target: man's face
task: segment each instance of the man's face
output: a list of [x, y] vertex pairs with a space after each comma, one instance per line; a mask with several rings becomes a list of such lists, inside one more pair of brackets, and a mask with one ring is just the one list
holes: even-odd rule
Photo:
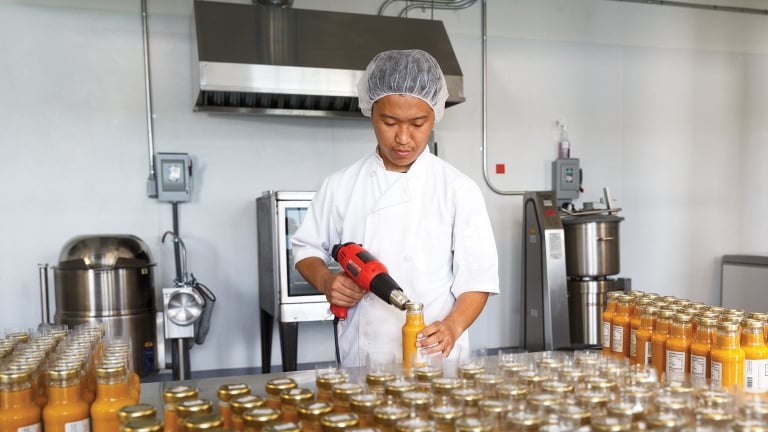
[[434, 112], [428, 104], [419, 98], [407, 95], [392, 94], [382, 97], [373, 104], [371, 118], [378, 145], [379, 152], [388, 171], [406, 172], [411, 165], [424, 150], [428, 144], [429, 137], [434, 125]]

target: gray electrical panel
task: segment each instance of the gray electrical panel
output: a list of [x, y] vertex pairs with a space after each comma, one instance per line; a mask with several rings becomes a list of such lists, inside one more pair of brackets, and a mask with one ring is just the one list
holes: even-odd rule
[[579, 159], [575, 158], [559, 159], [553, 161], [552, 170], [553, 177], [552, 184], [552, 188], [555, 194], [556, 200], [559, 206], [565, 203], [569, 203], [579, 197], [581, 182], [581, 176], [580, 172]]
[[157, 172], [157, 188], [158, 192], [157, 197], [159, 201], [174, 202], [186, 202], [190, 200], [191, 194], [191, 167], [189, 155], [186, 153], [157, 153], [155, 159], [155, 164]]

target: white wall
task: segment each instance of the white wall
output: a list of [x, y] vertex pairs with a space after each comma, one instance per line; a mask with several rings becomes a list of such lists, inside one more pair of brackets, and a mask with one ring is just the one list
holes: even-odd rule
[[[634, 288], [714, 303], [719, 299], [719, 256], [728, 253], [766, 253], [768, 229], [759, 219], [768, 209], [761, 162], [768, 157], [767, 103], [768, 33], [766, 17], [596, 0], [489, 0], [488, 164], [506, 163], [507, 175], [491, 174], [492, 185], [501, 190], [534, 190], [550, 188], [549, 162], [556, 156], [556, 118], [568, 122], [573, 156], [581, 158], [585, 174], [585, 201], [597, 200], [607, 185], [622, 210], [622, 274], [633, 279]], [[171, 228], [171, 207], [145, 197], [144, 186], [148, 171], [139, 1], [61, 0], [20, 1], [0, 0], [1, 80], [4, 89], [0, 103], [0, 180], [2, 184], [0, 284], [7, 300], [0, 305], [0, 327], [34, 327], [39, 319], [37, 263], [55, 264], [62, 245], [74, 235], [92, 233], [132, 233], [147, 241], [158, 264], [157, 287], [170, 284], [174, 273], [172, 247], [159, 241], [163, 232]], [[150, 32], [156, 151], [188, 151], [196, 161], [194, 201], [180, 205], [181, 234], [187, 246], [190, 270], [219, 297], [208, 342], [191, 350], [193, 370], [260, 366], [254, 198], [265, 190], [315, 189], [325, 175], [359, 157], [375, 144], [366, 121], [209, 115], [191, 112], [190, 1], [150, 0]], [[521, 197], [494, 194], [484, 183], [482, 171], [480, 3], [462, 12], [435, 11], [435, 18], [445, 22], [464, 73], [467, 102], [449, 109], [437, 130], [441, 156], [475, 179], [485, 192], [500, 254], [501, 295], [494, 297], [471, 330], [474, 347], [519, 345]], [[299, 329], [299, 363], [332, 360], [332, 331], [328, 323], [303, 323]], [[375, 13], [381, 1], [296, 0], [294, 7], [339, 10], [354, 5], [357, 13]], [[766, 7], [765, 1], [741, 2], [749, 7]], [[274, 345], [272, 363], [279, 364], [279, 345]]]

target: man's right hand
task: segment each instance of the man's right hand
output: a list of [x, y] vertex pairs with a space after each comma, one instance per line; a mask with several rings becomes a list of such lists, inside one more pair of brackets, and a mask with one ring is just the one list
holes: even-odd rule
[[315, 257], [308, 257], [296, 263], [296, 268], [307, 281], [311, 285], [323, 293], [330, 304], [346, 307], [352, 307], [358, 303], [365, 293], [354, 281], [342, 272], [334, 272], [329, 269], [323, 260]]

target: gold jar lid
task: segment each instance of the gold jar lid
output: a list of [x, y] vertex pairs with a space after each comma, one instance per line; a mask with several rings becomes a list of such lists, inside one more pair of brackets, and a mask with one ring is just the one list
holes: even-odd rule
[[508, 414], [505, 419], [507, 427], [505, 430], [536, 430], [544, 423], [545, 419], [542, 415], [536, 413], [524, 411], [516, 411]]
[[397, 422], [395, 429], [398, 432], [433, 432], [435, 427], [434, 423], [428, 420], [416, 417], [404, 419]]
[[479, 362], [472, 362], [467, 364], [461, 365], [458, 369], [458, 377], [465, 379], [474, 379], [474, 377], [485, 372], [485, 368], [483, 364]]
[[383, 403], [383, 398], [377, 394], [373, 393], [362, 393], [350, 396], [349, 401], [350, 406], [353, 411], [358, 412], [372, 412], [373, 409]]
[[333, 411], [334, 407], [333, 403], [326, 401], [307, 401], [299, 404], [297, 407], [298, 418], [302, 420], [317, 422], [320, 417]]
[[306, 388], [295, 388], [293, 389], [283, 390], [280, 394], [280, 398], [281, 404], [291, 405], [295, 406], [302, 402], [312, 400], [314, 397], [314, 393], [310, 389]]
[[433, 390], [437, 393], [449, 394], [453, 390], [461, 387], [461, 380], [456, 378], [444, 377], [432, 379], [432, 386]]
[[323, 432], [328, 432], [343, 431], [351, 427], [357, 426], [359, 422], [359, 418], [357, 414], [349, 412], [344, 413], [334, 413], [323, 416], [320, 419], [321, 428]]
[[647, 424], [652, 428], [666, 428], [672, 430], [679, 430], [687, 424], [685, 418], [676, 413], [668, 412], [657, 412], [651, 414], [646, 417]]
[[326, 390], [331, 391], [334, 385], [347, 381], [347, 375], [342, 371], [331, 369], [333, 370], [319, 371], [316, 380], [316, 385], [318, 389]]
[[567, 419], [571, 421], [580, 425], [586, 425], [590, 423], [591, 417], [591, 411], [587, 409], [574, 405], [567, 404], [569, 405], [561, 405], [557, 407], [557, 413], [558, 417]]
[[715, 327], [717, 324], [717, 318], [712, 316], [705, 315], [701, 315], [696, 317], [697, 326], [700, 328], [709, 327]]
[[56, 382], [69, 381], [80, 378], [80, 371], [77, 367], [73, 365], [69, 366], [59, 365], [48, 369], [46, 373], [48, 378], [52, 382]]
[[589, 376], [584, 379], [584, 384], [586, 389], [592, 389], [607, 392], [613, 392], [616, 390], [617, 386], [616, 382], [611, 379], [599, 376]]
[[757, 331], [763, 331], [765, 326], [765, 322], [757, 319], [746, 319], [742, 321], [742, 326], [744, 330]]
[[498, 414], [506, 412], [508, 410], [508, 406], [506, 402], [501, 400], [493, 399], [484, 399], [479, 401], [478, 406], [481, 413], [488, 414]]
[[489, 432], [493, 430], [493, 425], [489, 422], [487, 422], [475, 417], [462, 417], [454, 422], [455, 432]]
[[500, 363], [499, 368], [504, 376], [509, 377], [516, 377], [519, 373], [523, 371], [528, 370], [528, 365], [518, 362], [505, 362], [501, 364]]
[[385, 386], [385, 394], [393, 396], [399, 396], [406, 392], [416, 390], [416, 384], [408, 380], [399, 379], [394, 381], [388, 382]]
[[265, 404], [265, 398], [260, 395], [245, 395], [243, 396], [236, 397], [230, 400], [231, 409], [234, 414], [239, 415], [250, 409], [261, 407]]
[[594, 431], [599, 432], [626, 432], [631, 431], [632, 424], [630, 420], [625, 418], [606, 416], [601, 416], [597, 417], [593, 417], [591, 421], [591, 426]]
[[658, 396], [653, 400], [658, 410], [661, 411], [677, 414], [683, 413], [689, 409], [689, 405], [687, 402], [687, 397], [676, 396], [672, 395], [665, 395], [661, 396]]
[[410, 391], [402, 394], [401, 396], [400, 403], [407, 408], [418, 409], [426, 408], [432, 404], [434, 400], [434, 397], [432, 393], [420, 391]]
[[266, 407], [260, 407], [256, 408], [250, 409], [242, 413], [242, 416], [245, 426], [258, 428], [269, 422], [279, 420], [281, 416], [281, 411], [274, 408]]
[[633, 422], [640, 420], [644, 412], [642, 406], [629, 402], [615, 401], [607, 404], [606, 410], [609, 415], [616, 417], [627, 417], [631, 418]]
[[396, 380], [396, 375], [390, 372], [380, 371], [376, 371], [374, 372], [370, 372], [366, 374], [366, 381], [368, 385], [377, 386], [383, 386], [387, 383]]
[[262, 427], [262, 432], [301, 432], [302, 428], [300, 424], [292, 422], [273, 422]]
[[541, 386], [542, 391], [546, 392], [560, 395], [564, 395], [572, 393], [574, 389], [573, 385], [571, 384], [559, 381], [550, 380], [542, 383]]
[[750, 312], [747, 316], [748, 318], [753, 319], [759, 320], [764, 322], [768, 321], [768, 313], [762, 312]]
[[529, 394], [526, 399], [529, 405], [531, 405], [544, 408], [553, 407], [562, 402], [563, 398], [559, 395], [550, 393], [537, 393], [535, 394]]
[[381, 405], [373, 409], [373, 414], [375, 419], [386, 422], [390, 422], [398, 420], [405, 418], [409, 416], [410, 412], [407, 408], [397, 405]]
[[16, 370], [10, 370], [0, 371], [0, 384], [21, 384], [29, 382], [31, 379], [31, 371], [28, 369], [18, 369]]
[[692, 322], [693, 316], [690, 314], [682, 312], [679, 312], [675, 314], [673, 318], [673, 322], [677, 324], [687, 324]]
[[297, 388], [297, 382], [290, 378], [275, 378], [268, 381], [265, 385], [265, 389], [266, 393], [275, 396], [279, 396], [282, 391]]
[[132, 420], [125, 423], [120, 426], [120, 432], [159, 432], [163, 430], [163, 423], [161, 420], [154, 418], [156, 419], [144, 419]]
[[132, 420], [147, 419], [156, 418], [156, 409], [153, 405], [147, 404], [135, 404], [133, 405], [129, 405], [119, 408], [117, 412], [118, 419], [120, 423], [125, 423]]
[[359, 394], [363, 392], [363, 387], [357, 384], [349, 382], [345, 382], [334, 385], [332, 391], [332, 398], [336, 401], [348, 401], [352, 395]]
[[498, 386], [497, 388], [497, 392], [502, 399], [509, 400], [521, 400], [525, 398], [528, 392], [526, 385], [518, 384], [506, 383]]
[[202, 414], [208, 414], [213, 412], [213, 405], [211, 401], [204, 399], [186, 399], [188, 400], [183, 400], [176, 403], [176, 412], [179, 418], [185, 418], [193, 415]]
[[500, 384], [504, 381], [503, 377], [499, 375], [487, 373], [483, 373], [475, 376], [475, 382], [477, 385], [481, 385], [496, 386]]
[[518, 375], [520, 379], [530, 387], [539, 387], [541, 383], [549, 379], [547, 376], [540, 374], [536, 371], [532, 370], [523, 371]]
[[456, 389], [451, 392], [451, 396], [453, 400], [466, 406], [477, 406], [479, 402], [483, 397], [482, 391], [476, 388], [470, 387], [464, 387]]
[[732, 394], [726, 391], [721, 390], [707, 389], [709, 390], [704, 390], [697, 393], [697, 405], [703, 407], [709, 407], [719, 409], [729, 409], [733, 400]]
[[249, 385], [244, 383], [235, 383], [231, 384], [225, 384], [220, 386], [217, 390], [217, 396], [220, 401], [230, 402], [229, 401], [236, 397], [250, 394], [251, 390]]
[[221, 428], [223, 427], [223, 419], [217, 414], [210, 413], [212, 414], [194, 415], [184, 419], [183, 423], [185, 432], [189, 432], [209, 430]]
[[437, 423], [441, 424], [452, 423], [463, 415], [463, 412], [460, 406], [456, 405], [436, 405], [429, 408], [429, 417]]
[[581, 382], [586, 375], [586, 374], [582, 369], [575, 367], [564, 367], [557, 372], [557, 376], [562, 380], [571, 383]]
[[436, 378], [441, 377], [443, 373], [442, 369], [437, 367], [429, 366], [420, 366], [415, 369], [415, 374], [418, 381], [423, 382], [429, 382]]
[[184, 385], [177, 385], [164, 390], [163, 393], [163, 399], [165, 403], [173, 403], [189, 399], [194, 399], [198, 398], [199, 393], [195, 387]]
[[608, 393], [598, 390], [587, 390], [576, 394], [576, 399], [580, 405], [586, 408], [597, 407], [606, 405], [609, 399]]
[[126, 376], [126, 369], [124, 365], [120, 363], [103, 363], [96, 367], [96, 373], [97, 379], [102, 379], [125, 378]]

